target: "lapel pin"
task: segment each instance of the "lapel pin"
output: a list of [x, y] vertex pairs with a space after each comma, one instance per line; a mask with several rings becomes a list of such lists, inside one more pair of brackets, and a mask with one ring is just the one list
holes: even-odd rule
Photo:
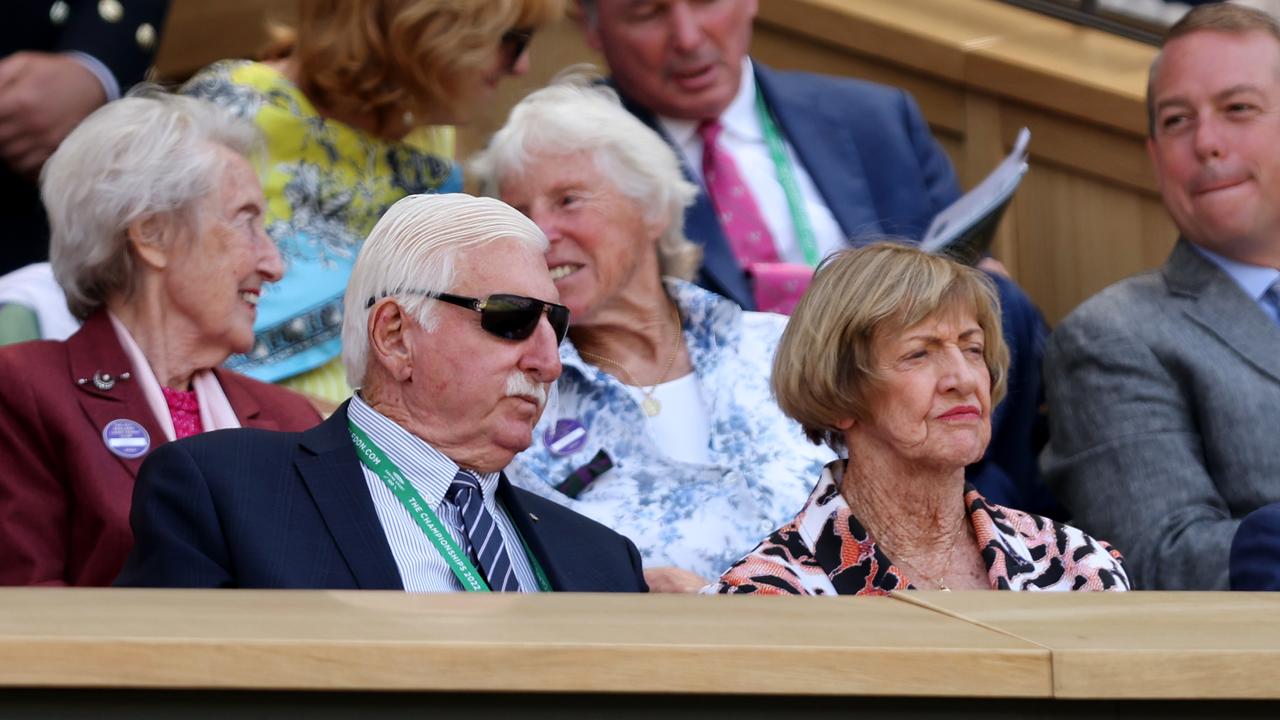
[[121, 458], [130, 459], [138, 458], [149, 450], [150, 440], [148, 432], [141, 424], [129, 419], [117, 419], [110, 422], [103, 428], [102, 437], [109, 450]]
[[560, 419], [545, 431], [543, 439], [544, 443], [553, 455], [564, 457], [572, 455], [586, 445], [588, 433], [583, 423], [576, 419]]
[[535, 522], [539, 521], [539, 520], [538, 516], [534, 513], [530, 512], [529, 515], [531, 519]]
[[95, 372], [92, 379], [94, 384], [99, 390], [108, 391], [114, 387], [116, 381], [115, 377], [110, 374], [99, 370]]

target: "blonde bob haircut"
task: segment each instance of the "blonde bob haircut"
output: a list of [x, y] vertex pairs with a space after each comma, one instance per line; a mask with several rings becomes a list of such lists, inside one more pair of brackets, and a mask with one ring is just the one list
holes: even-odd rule
[[836, 426], [842, 419], [868, 420], [871, 396], [881, 381], [880, 359], [875, 356], [876, 342], [935, 316], [972, 311], [985, 336], [984, 361], [990, 375], [992, 405], [998, 404], [1005, 395], [1009, 352], [1003, 337], [998, 295], [992, 282], [982, 271], [894, 240], [834, 253], [820, 265], [812, 282], [792, 314], [776, 351], [771, 381], [776, 400], [783, 412], [801, 425], [807, 437], [815, 444], [825, 443], [838, 453], [844, 450], [843, 432]]
[[269, 60], [288, 55], [296, 59], [302, 92], [329, 112], [375, 116], [380, 128], [391, 127], [403, 112], [445, 123], [464, 113], [467, 99], [473, 94], [477, 76], [492, 67], [504, 34], [514, 29], [533, 30], [563, 16], [565, 0], [299, 0], [295, 26], [273, 27], [274, 41], [262, 55]]

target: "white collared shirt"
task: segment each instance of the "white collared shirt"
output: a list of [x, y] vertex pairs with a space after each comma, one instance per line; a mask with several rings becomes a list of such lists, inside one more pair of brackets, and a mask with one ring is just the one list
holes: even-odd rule
[[[739, 172], [750, 190], [773, 237], [780, 259], [785, 262], [804, 263], [803, 252], [798, 244], [794, 224], [783, 187], [780, 183], [755, 106], [757, 87], [750, 59], [744, 58], [739, 92], [720, 118], [723, 130], [718, 143], [733, 157]], [[844, 234], [791, 145], [783, 138], [815, 237], [820, 257], [846, 247]], [[698, 133], [699, 121], [679, 120], [659, 117], [662, 127], [679, 149], [694, 178], [702, 182], [703, 141]]]
[[[372, 408], [357, 394], [352, 397], [348, 410], [349, 416], [374, 442], [408, 479], [418, 495], [432, 508], [460, 549], [468, 546], [459, 510], [444, 498], [460, 467], [440, 452]], [[435, 545], [429, 541], [402, 503], [378, 476], [362, 464], [361, 468], [372, 498], [377, 516], [385, 534], [406, 591], [415, 592], [438, 592], [461, 591], [463, 587]], [[481, 486], [484, 506], [493, 516], [500, 532], [522, 591], [535, 593], [539, 589], [521, 538], [504, 508], [496, 502], [499, 473], [476, 474]]]

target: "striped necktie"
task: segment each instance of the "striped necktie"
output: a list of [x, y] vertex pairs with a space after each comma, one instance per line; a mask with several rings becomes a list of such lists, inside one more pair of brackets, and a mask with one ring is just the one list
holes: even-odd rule
[[478, 479], [466, 472], [459, 470], [444, 498], [459, 509], [465, 533], [469, 542], [469, 553], [473, 561], [484, 575], [491, 589], [496, 592], [519, 592], [521, 588], [512, 566], [500, 532], [493, 516], [484, 506], [482, 491]]

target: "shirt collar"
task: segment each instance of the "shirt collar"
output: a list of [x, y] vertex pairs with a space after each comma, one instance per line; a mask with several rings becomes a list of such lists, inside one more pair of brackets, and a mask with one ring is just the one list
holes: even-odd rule
[[[741, 80], [737, 94], [719, 118], [725, 132], [734, 137], [749, 141], [760, 141], [763, 137], [763, 132], [755, 112], [755, 97], [757, 89], [753, 68], [750, 58], [744, 56], [742, 63]], [[659, 116], [658, 120], [663, 129], [677, 146], [684, 147], [695, 140], [697, 131], [703, 120], [694, 120], [676, 119]]]
[[[434, 508], [442, 502], [460, 467], [456, 463], [422, 439], [411, 433], [370, 406], [357, 392], [352, 398], [348, 410], [349, 417], [405, 475], [422, 498]], [[483, 474], [467, 471], [479, 479], [485, 506], [493, 511], [499, 474], [495, 472]]]
[[1280, 270], [1274, 268], [1249, 264], [1230, 259], [1190, 242], [1189, 245], [1220, 268], [1238, 284], [1251, 299], [1258, 302], [1268, 290], [1280, 277]]

